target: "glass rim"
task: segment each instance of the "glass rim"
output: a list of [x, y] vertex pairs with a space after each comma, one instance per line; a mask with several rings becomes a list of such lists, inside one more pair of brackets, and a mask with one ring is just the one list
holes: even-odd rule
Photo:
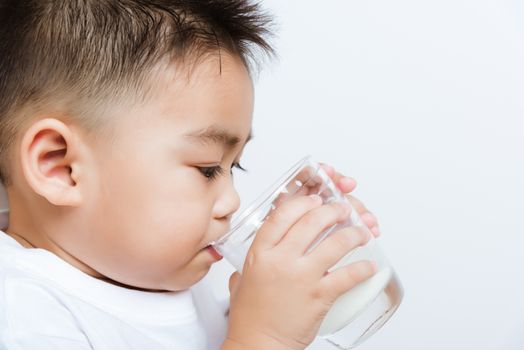
[[291, 167], [275, 181], [260, 195], [254, 200], [250, 204], [247, 208], [240, 213], [238, 217], [231, 222], [231, 228], [225, 235], [209, 244], [213, 246], [222, 244], [225, 241], [237, 231], [251, 216], [254, 213], [260, 208], [269, 202], [275, 199], [276, 195], [280, 194], [281, 188], [287, 184], [291, 178], [297, 174], [301, 170], [302, 170], [305, 164], [313, 164], [318, 166], [319, 164], [313, 161], [311, 155], [306, 155]]

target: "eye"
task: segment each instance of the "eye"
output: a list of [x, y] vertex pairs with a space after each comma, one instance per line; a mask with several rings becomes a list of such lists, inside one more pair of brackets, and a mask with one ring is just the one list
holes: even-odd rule
[[235, 168], [239, 169], [244, 172], [247, 172], [247, 170], [241, 166], [239, 162], [236, 162], [232, 164], [231, 173], [234, 167]]
[[[219, 176], [224, 174], [224, 169], [220, 166], [214, 166], [210, 167], [197, 167], [204, 177], [205, 177], [210, 181], [214, 180]], [[236, 162], [232, 164], [231, 171], [231, 175], [232, 173], [233, 168], [235, 168], [239, 169], [243, 171], [248, 171], [242, 167], [238, 162]]]
[[220, 166], [213, 166], [211, 167], [198, 167], [198, 169], [202, 174], [205, 177], [210, 181], [214, 180], [215, 179], [224, 172], [223, 168]]

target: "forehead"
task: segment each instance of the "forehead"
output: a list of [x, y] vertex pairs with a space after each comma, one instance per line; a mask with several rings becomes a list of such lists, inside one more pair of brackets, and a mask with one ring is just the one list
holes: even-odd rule
[[219, 57], [214, 56], [196, 66], [186, 83], [181, 85], [176, 83], [170, 91], [175, 100], [172, 105], [174, 112], [185, 122], [184, 135], [190, 139], [206, 142], [220, 142], [225, 145], [233, 146], [250, 138], [254, 98], [253, 83], [248, 71], [243, 62], [238, 58], [228, 55], [223, 55]]
[[250, 137], [254, 98], [253, 83], [248, 71], [241, 59], [228, 55], [223, 55], [219, 57], [213, 56], [203, 61], [192, 69], [190, 75], [176, 71], [176, 65], [156, 74], [151, 91], [152, 97], [147, 104], [151, 110], [146, 117], [152, 123], [157, 119], [160, 126], [173, 132], [173, 125], [177, 134], [183, 137], [187, 142], [214, 143], [220, 143], [231, 146], [241, 143], [245, 143]]

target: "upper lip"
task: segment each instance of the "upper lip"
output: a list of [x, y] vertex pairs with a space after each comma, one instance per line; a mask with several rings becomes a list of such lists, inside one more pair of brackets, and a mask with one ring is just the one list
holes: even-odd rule
[[205, 248], [213, 246], [213, 242], [214, 243], [220, 239], [223, 235], [220, 236], [213, 240], [207, 243], [207, 245], [205, 245], [203, 249], [205, 249]]
[[209, 241], [205, 247], [206, 248], [213, 245], [213, 243], [219, 240], [229, 232], [230, 228], [230, 223], [228, 220], [227, 224], [222, 226], [220, 230], [217, 230], [218, 234], [213, 237], [215, 237], [213, 240]]

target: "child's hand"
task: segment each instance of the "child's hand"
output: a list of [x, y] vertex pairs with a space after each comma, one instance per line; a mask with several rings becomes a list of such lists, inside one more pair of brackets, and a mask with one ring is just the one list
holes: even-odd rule
[[[368, 227], [375, 237], [379, 237], [380, 233], [378, 222], [376, 217], [364, 206], [362, 202], [353, 196], [347, 195], [347, 197], [360, 216], [365, 225]], [[353, 178], [347, 177], [335, 171], [333, 167], [329, 165], [320, 163], [325, 172], [330, 176], [333, 181], [337, 186], [341, 192], [347, 194], [353, 191], [356, 187], [356, 182]]]
[[230, 280], [231, 301], [229, 330], [224, 349], [303, 349], [313, 341], [324, 317], [337, 298], [357, 284], [374, 274], [375, 268], [371, 262], [365, 261], [354, 263], [328, 273], [326, 271], [334, 265], [351, 250], [366, 243], [370, 237], [365, 231], [356, 227], [347, 227], [334, 232], [324, 240], [312, 251], [306, 254], [307, 249], [319, 234], [331, 226], [347, 219], [349, 212], [347, 207], [340, 204], [323, 204], [318, 196], [299, 196], [285, 201], [275, 209], [260, 228], [248, 253], [242, 274], [235, 273]]
[[[364, 206], [362, 202], [353, 196], [349, 195], [356, 187], [356, 182], [353, 178], [347, 177], [335, 171], [334, 167], [321, 163], [320, 164], [322, 168], [333, 181], [341, 192], [344, 193], [361, 218], [364, 223], [376, 238], [380, 235], [380, 233], [378, 222], [376, 217]], [[295, 176], [301, 183], [301, 187], [296, 190], [301, 195], [313, 194], [318, 193], [321, 182], [320, 178], [311, 177], [310, 173], [305, 170]], [[277, 197], [273, 203], [276, 206], [288, 199], [290, 195], [283, 193]]]

